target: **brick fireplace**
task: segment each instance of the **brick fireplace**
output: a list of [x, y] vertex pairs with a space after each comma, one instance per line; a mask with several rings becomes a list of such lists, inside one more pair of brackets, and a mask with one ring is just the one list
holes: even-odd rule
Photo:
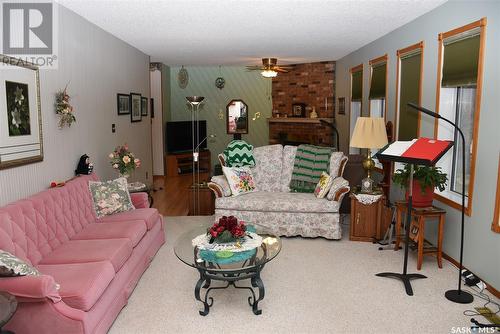
[[[318, 145], [333, 145], [332, 129], [320, 121], [333, 122], [335, 97], [334, 85], [335, 75], [335, 61], [330, 61], [322, 62], [291, 65], [292, 69], [287, 73], [281, 73], [272, 80], [273, 118], [269, 118], [269, 143], [293, 144], [308, 143]], [[292, 107], [294, 103], [305, 103], [305, 117], [292, 117]], [[308, 118], [314, 109], [319, 118], [314, 119]]]

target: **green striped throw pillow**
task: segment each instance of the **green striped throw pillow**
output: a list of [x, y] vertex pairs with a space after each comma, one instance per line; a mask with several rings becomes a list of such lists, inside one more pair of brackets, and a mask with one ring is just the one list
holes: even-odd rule
[[225, 159], [226, 166], [229, 167], [255, 166], [255, 160], [253, 154], [253, 146], [242, 140], [233, 140], [228, 144], [227, 148], [223, 152]]

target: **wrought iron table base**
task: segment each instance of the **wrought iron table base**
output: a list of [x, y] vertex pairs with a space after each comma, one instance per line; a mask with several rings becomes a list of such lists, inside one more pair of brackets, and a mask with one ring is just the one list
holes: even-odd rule
[[[225, 289], [231, 286], [237, 289], [245, 289], [251, 291], [251, 296], [248, 297], [248, 302], [251, 307], [254, 314], [259, 316], [263, 311], [258, 307], [258, 303], [264, 298], [265, 294], [264, 285], [260, 276], [260, 272], [263, 266], [261, 266], [256, 269], [249, 271], [236, 270], [232, 273], [216, 273], [204, 268], [198, 268], [200, 275], [200, 277], [195, 287], [195, 299], [203, 303], [204, 309], [198, 313], [203, 316], [208, 315], [210, 307], [212, 307], [214, 301], [213, 297], [209, 297], [209, 295], [212, 290]], [[235, 285], [237, 281], [245, 280], [250, 278], [251, 286], [241, 286]], [[224, 281], [228, 284], [224, 286], [211, 287], [212, 280], [217, 281]], [[202, 288], [207, 290], [202, 300], [200, 292]], [[258, 299], [256, 295], [254, 288], [258, 288]]]

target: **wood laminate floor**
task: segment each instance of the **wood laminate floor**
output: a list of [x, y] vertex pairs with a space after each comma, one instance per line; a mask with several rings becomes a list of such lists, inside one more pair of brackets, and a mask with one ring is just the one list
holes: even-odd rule
[[[158, 209], [159, 212], [164, 216], [188, 216], [188, 191], [189, 187], [192, 183], [192, 174], [185, 174], [171, 177], [157, 176], [154, 177], [154, 188], [156, 191], [151, 192], [154, 199], [153, 207]], [[206, 180], [208, 177], [208, 173], [200, 173], [200, 180]]]

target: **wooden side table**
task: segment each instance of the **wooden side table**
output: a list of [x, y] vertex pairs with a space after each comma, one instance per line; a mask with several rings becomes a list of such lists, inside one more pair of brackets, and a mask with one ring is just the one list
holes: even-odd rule
[[[436, 254], [438, 267], [442, 269], [442, 244], [444, 231], [444, 227], [446, 211], [438, 207], [432, 206], [433, 207], [419, 208], [412, 208], [412, 221], [410, 225], [410, 238], [417, 242], [418, 247], [417, 270], [421, 270], [424, 255], [429, 255]], [[437, 247], [424, 249], [424, 242], [425, 222], [427, 218], [437, 218], [439, 223], [438, 230], [438, 236]], [[398, 250], [401, 240], [401, 232], [400, 232], [403, 213], [406, 217], [407, 205], [407, 201], [396, 201], [396, 235], [395, 250]]]
[[354, 193], [350, 193], [351, 203], [351, 210], [350, 233], [350, 240], [355, 241], [367, 241], [372, 242], [378, 240], [385, 231], [382, 231], [382, 214], [385, 201], [385, 195], [364, 195], [371, 197], [372, 202], [369, 204], [364, 204], [360, 202]]

